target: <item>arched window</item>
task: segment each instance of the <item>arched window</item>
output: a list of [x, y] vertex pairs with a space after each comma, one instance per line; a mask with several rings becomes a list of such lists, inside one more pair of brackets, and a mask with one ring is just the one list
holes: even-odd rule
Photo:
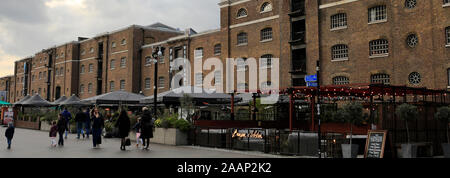
[[243, 8], [239, 9], [237, 14], [237, 18], [246, 17], [247, 15], [247, 10]]
[[349, 84], [349, 78], [344, 76], [336, 76], [338, 77], [334, 77], [333, 80], [333, 85], [345, 85]]
[[260, 11], [263, 12], [267, 12], [272, 11], [272, 4], [268, 3], [270, 2], [266, 2], [262, 4]]
[[370, 45], [370, 56], [385, 56], [389, 54], [389, 44], [388, 40], [382, 39], [377, 39], [379, 40], [374, 40], [370, 42], [369, 47]]
[[376, 84], [390, 84], [390, 75], [386, 74], [375, 74], [371, 76], [371, 83]]
[[272, 28], [266, 28], [262, 30], [261, 31], [261, 41], [272, 40], [272, 35], [273, 31], [272, 33]]
[[125, 45], [126, 43], [126, 39], [123, 39], [121, 43], [121, 45]]
[[120, 83], [120, 90], [123, 91], [125, 90], [125, 80], [121, 80]]
[[216, 44], [214, 47], [214, 54], [217, 55], [221, 55], [221, 46], [222, 48], [221, 44]]
[[81, 83], [80, 88], [80, 93], [84, 93], [84, 88], [85, 88], [83, 83], [82, 85]]
[[81, 72], [81, 74], [85, 73], [85, 65], [82, 65], [81, 68], [80, 74]]
[[243, 32], [241, 34], [240, 32], [237, 36], [237, 44], [240, 45], [244, 45], [248, 43], [248, 37], [247, 33]]
[[332, 47], [332, 60], [348, 60], [348, 46], [344, 44], [339, 44]]

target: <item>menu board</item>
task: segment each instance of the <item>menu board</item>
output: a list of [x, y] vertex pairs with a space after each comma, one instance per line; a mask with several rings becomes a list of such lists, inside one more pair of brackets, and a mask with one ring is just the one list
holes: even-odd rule
[[365, 158], [383, 158], [386, 141], [387, 131], [381, 130], [383, 131], [375, 131], [372, 130], [368, 131], [368, 134], [366, 142], [365, 154]]

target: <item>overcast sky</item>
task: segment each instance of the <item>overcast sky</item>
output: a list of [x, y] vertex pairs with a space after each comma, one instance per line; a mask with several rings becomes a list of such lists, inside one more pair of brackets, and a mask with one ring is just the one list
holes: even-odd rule
[[0, 11], [0, 77], [7, 75], [12, 75], [14, 70], [14, 61], [33, 55], [45, 48], [75, 40], [80, 36], [85, 37], [92, 37], [101, 33], [118, 29], [134, 24], [141, 25], [148, 25], [159, 22], [179, 29], [192, 28], [198, 32], [213, 29], [219, 28], [220, 23], [219, 19], [220, 17], [218, 4], [219, 0], [1, 0]]

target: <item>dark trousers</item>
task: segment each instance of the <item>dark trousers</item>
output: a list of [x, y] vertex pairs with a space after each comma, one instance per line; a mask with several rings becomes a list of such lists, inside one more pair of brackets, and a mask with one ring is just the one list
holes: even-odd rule
[[148, 148], [150, 143], [150, 138], [142, 138], [143, 142], [143, 146], [147, 146], [145, 147]]
[[11, 145], [12, 139], [8, 138], [7, 139], [8, 148], [11, 148]]
[[101, 144], [101, 139], [102, 129], [94, 129], [92, 130], [93, 134], [93, 146], [95, 147], [99, 144]]
[[80, 134], [82, 134], [83, 124], [83, 122], [77, 122], [77, 138], [80, 138]]
[[64, 144], [64, 131], [60, 131], [59, 133], [59, 137], [58, 144], [59, 145], [63, 146]]

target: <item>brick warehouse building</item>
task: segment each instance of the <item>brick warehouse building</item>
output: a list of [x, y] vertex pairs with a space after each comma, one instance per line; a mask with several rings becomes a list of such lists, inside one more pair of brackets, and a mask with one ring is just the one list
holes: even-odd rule
[[[134, 25], [126, 28], [101, 34], [89, 39], [80, 38], [79, 40], [45, 50], [31, 57], [16, 62], [12, 93], [10, 93], [12, 101], [17, 101], [29, 94], [39, 93], [46, 99], [53, 100], [61, 96], [75, 94], [85, 98], [116, 90], [124, 90], [136, 93], [143, 92], [146, 96], [153, 95], [154, 67], [151, 57], [154, 49], [161, 46], [165, 47], [164, 56], [159, 61], [158, 81], [161, 92], [172, 89], [170, 81], [178, 70], [170, 67], [172, 61], [179, 57], [187, 57], [192, 64], [199, 58], [205, 59], [216, 57], [225, 62], [225, 58], [280, 58], [280, 88], [305, 85], [305, 75], [315, 73], [316, 61], [320, 59], [322, 66], [322, 84], [381, 83], [438, 89], [447, 88], [450, 64], [446, 60], [450, 59], [450, 2], [446, 0], [438, 1], [380, 0], [222, 0], [218, 3], [220, 7], [220, 29], [198, 33], [191, 29], [180, 31], [159, 23], [147, 27]], [[195, 82], [207, 76], [213, 70], [191, 71], [191, 85], [201, 84]], [[222, 69], [212, 75], [216, 83], [225, 83], [226, 70]], [[248, 88], [250, 79], [235, 82], [235, 88]], [[270, 85], [272, 81], [256, 81], [258, 85]], [[257, 64], [270, 69], [270, 63]], [[238, 64], [238, 68], [245, 70], [245, 66]], [[23, 67], [33, 65], [32, 69]]]

